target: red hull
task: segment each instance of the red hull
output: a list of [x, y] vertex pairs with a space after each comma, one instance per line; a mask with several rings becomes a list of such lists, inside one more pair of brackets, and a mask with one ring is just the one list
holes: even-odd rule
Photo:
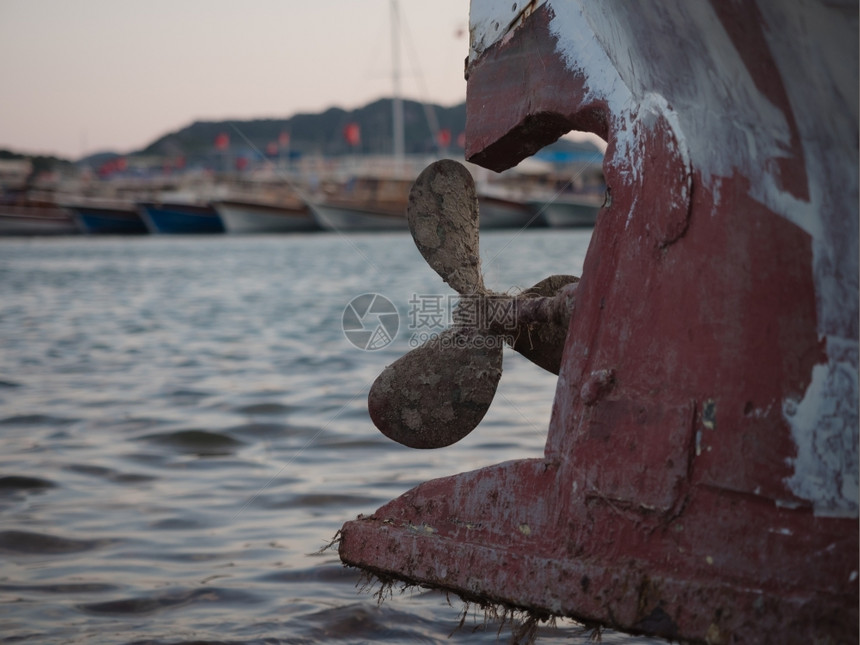
[[571, 129], [594, 131], [609, 142], [604, 170], [612, 199], [598, 217], [571, 318], [544, 459], [512, 462], [423, 484], [367, 517], [345, 524], [340, 550], [343, 561], [388, 576], [452, 590], [469, 598], [602, 623], [624, 630], [698, 642], [856, 642], [858, 633], [858, 423], [857, 6], [828, 4], [602, 3], [555, 1], [532, 7], [500, 40], [475, 44], [468, 70], [467, 158], [495, 170], [505, 169]]

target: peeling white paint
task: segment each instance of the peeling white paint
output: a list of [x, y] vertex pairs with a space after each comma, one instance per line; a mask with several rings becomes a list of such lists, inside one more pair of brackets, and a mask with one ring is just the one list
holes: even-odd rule
[[418, 533], [423, 533], [427, 535], [431, 535], [437, 532], [437, 529], [423, 522], [421, 525], [416, 525], [410, 522], [406, 522], [406, 527], [411, 531]]
[[470, 46], [469, 59], [470, 63], [489, 47], [506, 36], [517, 23], [526, 7], [536, 7], [544, 4], [545, 0], [537, 0], [532, 4], [526, 0], [471, 0], [470, 7]]
[[[589, 98], [605, 100], [614, 116], [613, 135], [621, 156], [631, 144], [631, 124], [638, 107], [649, 104], [652, 88], [665, 85], [654, 81], [664, 66], [642, 64], [655, 54], [666, 58], [678, 54], [674, 42], [659, 43], [662, 33], [643, 33], [643, 38], [629, 37], [648, 30], [650, 20], [657, 26], [673, 19], [676, 25], [662, 24], [665, 32], [696, 33], [698, 55], [688, 56], [683, 65], [685, 82], [672, 85], [671, 96], [662, 97], [664, 104], [672, 106], [679, 116], [673, 128], [689, 150], [693, 162], [708, 182], [712, 176], [731, 176], [739, 161], [746, 171], [761, 172], [764, 160], [783, 156], [792, 138], [784, 114], [759, 91], [746, 66], [710, 5], [702, 2], [677, 2], [651, 17], [644, 12], [632, 12], [627, 5], [584, 0], [555, 0], [548, 3], [555, 14], [551, 27], [558, 40], [558, 50], [571, 69], [584, 73], [588, 79]], [[735, 100], [725, 101], [730, 91]], [[737, 150], [747, 153], [738, 159]]]
[[767, 530], [772, 533], [789, 536], [793, 535], [793, 531], [787, 528], [771, 528]]
[[[794, 475], [788, 482], [795, 494], [813, 502], [817, 513], [855, 517], [858, 513], [858, 345], [857, 341], [858, 293], [858, 165], [857, 151], [858, 93], [857, 24], [856, 19], [831, 20], [826, 8], [816, 3], [792, 3], [779, 11], [763, 2], [761, 9], [769, 28], [765, 35], [783, 75], [801, 75], [807, 82], [787, 84], [788, 97], [797, 120], [809, 178], [810, 201], [804, 202], [783, 193], [782, 213], [813, 237], [813, 256], [820, 335], [827, 341], [828, 363], [814, 368], [812, 381], [800, 401], [785, 401], [784, 410], [795, 406], [796, 413], [788, 418], [798, 450]], [[798, 48], [791, 43], [810, 32], [824, 35], [815, 40], [814, 47]], [[852, 56], [844, 56], [843, 48], [853, 42]], [[774, 195], [772, 186], [763, 189]]]
[[636, 206], [638, 202], [638, 195], [634, 199], [634, 200], [629, 209], [627, 217], [625, 223], [625, 230], [628, 229], [632, 220], [635, 209], [636, 211]]
[[785, 401], [783, 413], [790, 425], [797, 448], [797, 457], [791, 460], [795, 472], [785, 483], [796, 496], [813, 502], [816, 513], [821, 515], [857, 517], [860, 492], [860, 478], [857, 437], [858, 419], [858, 380], [856, 348], [852, 360], [846, 356], [840, 360], [838, 353], [829, 348], [832, 359], [827, 363], [814, 366], [811, 381], [802, 399]]
[[770, 403], [765, 407], [756, 407], [751, 410], [748, 415], [752, 418], [759, 419], [764, 419], [769, 417], [774, 406], [774, 403]]

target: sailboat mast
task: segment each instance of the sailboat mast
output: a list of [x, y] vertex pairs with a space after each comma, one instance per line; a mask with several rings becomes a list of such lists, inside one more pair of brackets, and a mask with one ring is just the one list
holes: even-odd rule
[[405, 147], [404, 140], [404, 124], [403, 107], [401, 95], [401, 83], [399, 29], [399, 17], [397, 0], [391, 0], [392, 57], [392, 72], [393, 94], [392, 106], [393, 140], [393, 152], [396, 162], [400, 163], [404, 156]]

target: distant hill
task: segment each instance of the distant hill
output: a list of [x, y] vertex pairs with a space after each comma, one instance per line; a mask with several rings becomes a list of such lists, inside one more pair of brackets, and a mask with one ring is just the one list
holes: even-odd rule
[[[162, 136], [135, 154], [174, 157], [182, 155], [189, 159], [208, 157], [215, 152], [215, 140], [220, 135], [227, 135], [231, 152], [265, 153], [268, 146], [277, 143], [283, 132], [289, 136], [289, 150], [292, 156], [310, 155], [337, 156], [347, 154], [384, 154], [392, 151], [392, 99], [381, 99], [363, 107], [349, 111], [339, 108], [331, 108], [318, 114], [299, 114], [283, 119], [230, 120], [226, 121], [197, 121], [181, 129]], [[425, 108], [420, 102], [403, 100], [405, 150], [407, 154], [435, 151], [434, 136], [428, 123], [427, 110], [436, 120], [439, 129], [446, 130], [450, 138], [450, 147], [457, 148], [457, 136], [464, 131], [465, 123], [465, 104], [449, 107], [435, 105]], [[344, 132], [350, 124], [357, 126], [359, 141], [351, 146]]]
[[75, 163], [80, 166], [88, 166], [94, 168], [98, 167], [105, 163], [123, 156], [122, 154], [114, 151], [99, 151], [101, 152], [91, 153], [84, 157], [78, 159]]
[[44, 155], [36, 155], [16, 152], [5, 149], [0, 149], [0, 160], [28, 160], [32, 165], [32, 175], [37, 175], [42, 172], [66, 168], [71, 166], [71, 161], [54, 156]]

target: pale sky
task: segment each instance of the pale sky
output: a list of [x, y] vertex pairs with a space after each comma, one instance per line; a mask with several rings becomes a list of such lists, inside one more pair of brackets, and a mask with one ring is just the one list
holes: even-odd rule
[[[392, 93], [392, 44], [389, 0], [0, 0], [0, 147], [28, 153], [49, 153], [74, 158], [102, 150], [129, 152], [196, 120], [289, 117], [298, 112], [319, 112], [329, 107], [355, 108]], [[400, 0], [402, 96], [449, 106], [465, 101], [464, 60], [468, 53], [469, 0]]]

